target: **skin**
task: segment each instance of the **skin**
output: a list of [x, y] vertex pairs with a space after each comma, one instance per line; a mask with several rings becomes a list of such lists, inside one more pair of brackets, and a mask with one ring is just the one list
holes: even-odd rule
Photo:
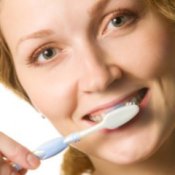
[[[16, 0], [10, 1], [4, 0], [2, 6], [1, 14], [0, 18], [2, 31], [12, 54], [14, 63], [19, 80], [30, 98], [35, 108], [44, 114], [64, 136], [72, 132], [82, 130], [92, 125], [82, 119], [83, 116], [90, 112], [114, 101], [118, 101], [145, 87], [149, 89], [147, 95], [147, 99], [144, 104], [141, 116], [137, 121], [119, 131], [109, 133], [101, 132], [96, 133], [84, 139], [79, 143], [73, 145], [78, 149], [88, 154], [96, 169], [94, 175], [116, 174], [116, 173], [128, 175], [143, 173], [148, 174], [166, 174], [169, 169], [169, 174], [175, 173], [173, 167], [175, 162], [174, 151], [174, 135], [175, 113], [174, 109], [175, 103], [175, 48], [175, 41], [173, 27], [164, 17], [154, 11], [150, 10], [144, 2], [139, 0], [110, 0], [96, 9], [95, 5], [103, 1], [84, 0], [80, 1], [76, 0], [69, 1], [69, 0], [25, 0]], [[43, 51], [49, 48], [53, 48], [54, 55], [48, 59], [43, 58]], [[118, 26], [114, 26], [111, 21], [115, 17], [124, 16], [124, 21]]]
[[[5, 134], [0, 132], [0, 175], [23, 175], [26, 173], [26, 169], [36, 169], [39, 165], [40, 162], [39, 161], [37, 157], [32, 154], [29, 150], [14, 140], [10, 138], [6, 135]], [[12, 166], [11, 162], [15, 163], [14, 162], [24, 168], [24, 169], [21, 170], [17, 172]]]

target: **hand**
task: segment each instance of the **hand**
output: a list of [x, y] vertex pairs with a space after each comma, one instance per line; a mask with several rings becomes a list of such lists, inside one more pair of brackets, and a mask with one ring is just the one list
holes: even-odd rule
[[[27, 169], [34, 169], [38, 167], [40, 163], [40, 160], [34, 155], [26, 148], [21, 145], [1, 132], [0, 133], [0, 175], [12, 175], [12, 172], [14, 173], [13, 175], [23, 175], [26, 173]], [[16, 172], [12, 165], [14, 162], [18, 164], [22, 167], [25, 168], [19, 172]]]

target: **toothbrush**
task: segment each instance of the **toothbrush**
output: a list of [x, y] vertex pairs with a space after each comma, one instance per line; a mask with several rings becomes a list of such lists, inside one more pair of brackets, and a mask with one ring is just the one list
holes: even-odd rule
[[[59, 137], [51, 140], [45, 143], [40, 146], [33, 152], [38, 158], [42, 160], [47, 159], [56, 155], [61, 152], [66, 148], [67, 148], [69, 144], [74, 143], [79, 141], [83, 138], [89, 135], [102, 129], [114, 129], [119, 127], [126, 123], [136, 116], [136, 115], [139, 111], [139, 107], [135, 104], [130, 104], [126, 105], [121, 105], [121, 106], [117, 108], [113, 108], [113, 109], [103, 114], [104, 115], [105, 115], [104, 119], [99, 123], [89, 128], [79, 132], [73, 133], [64, 138], [65, 137]], [[13, 166], [18, 172], [21, 168], [22, 169], [20, 165], [14, 163]]]

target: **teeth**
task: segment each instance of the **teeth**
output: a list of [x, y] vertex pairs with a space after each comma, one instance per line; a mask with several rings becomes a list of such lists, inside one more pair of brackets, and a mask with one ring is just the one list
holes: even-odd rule
[[134, 104], [139, 104], [139, 101], [142, 100], [138, 97], [140, 96], [135, 96], [137, 97], [133, 97], [129, 103]]
[[139, 104], [143, 98], [146, 92], [146, 89], [144, 89], [140, 91], [136, 96], [131, 99], [131, 102], [135, 104]]
[[[131, 105], [135, 104], [138, 105], [140, 103], [144, 96], [146, 92], [146, 90], [144, 89], [142, 90], [135, 96], [129, 101], [125, 103], [127, 104], [124, 105]], [[93, 116], [89, 115], [88, 117], [90, 118], [88, 119], [94, 122], [98, 123], [102, 121], [105, 115], [103, 112], [102, 114], [97, 116]]]
[[103, 120], [103, 116], [89, 116], [89, 119], [92, 121], [97, 122], [101, 122]]
[[130, 102], [126, 102], [125, 105], [133, 105], [137, 103], [132, 101]]

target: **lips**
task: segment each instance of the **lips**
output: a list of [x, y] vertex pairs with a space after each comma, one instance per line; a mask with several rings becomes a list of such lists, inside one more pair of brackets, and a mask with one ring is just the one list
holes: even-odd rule
[[116, 108], [122, 105], [133, 103], [139, 105], [141, 103], [148, 91], [148, 88], [143, 88], [141, 89], [136, 92], [135, 92], [131, 95], [125, 98], [119, 102], [117, 103], [108, 105], [102, 108], [96, 110], [88, 114], [83, 117], [83, 120], [86, 120], [90, 122], [97, 123], [103, 120], [104, 115], [102, 115], [108, 111], [113, 110], [111, 109]]

